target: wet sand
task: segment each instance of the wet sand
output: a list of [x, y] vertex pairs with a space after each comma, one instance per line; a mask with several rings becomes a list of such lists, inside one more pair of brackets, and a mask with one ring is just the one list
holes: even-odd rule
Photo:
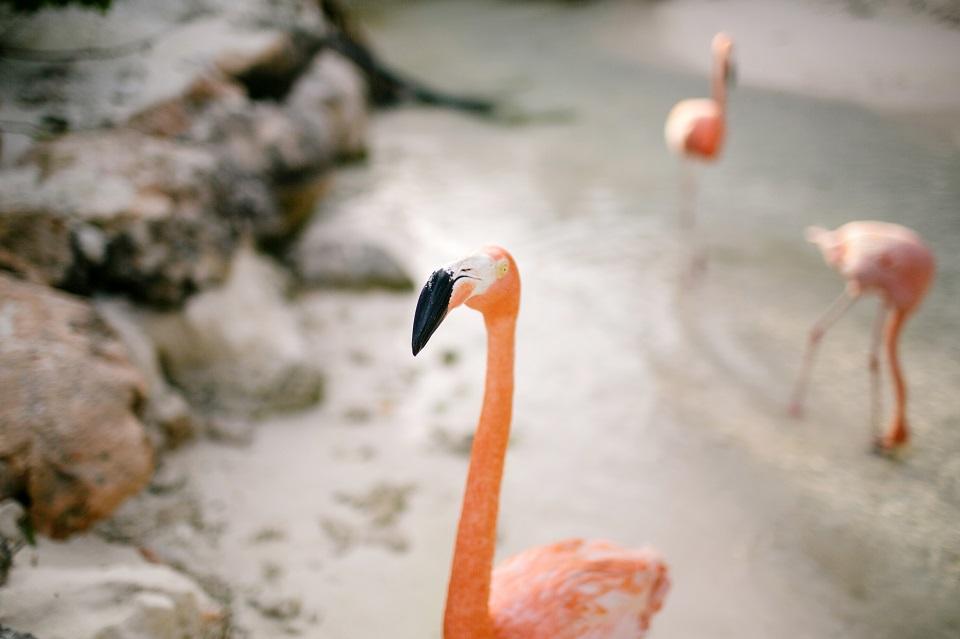
[[[443, 2], [382, 9], [371, 15], [372, 34], [389, 60], [441, 84], [507, 92], [527, 110], [570, 109], [570, 117], [521, 127], [500, 126], [441, 111], [405, 108], [376, 117], [370, 164], [343, 170], [314, 232], [347, 232], [385, 242], [417, 278], [489, 241], [509, 247], [519, 262], [524, 288], [519, 329], [515, 423], [503, 489], [498, 557], [569, 536], [609, 538], [625, 545], [656, 545], [672, 565], [674, 587], [650, 637], [825, 638], [955, 637], [960, 629], [960, 437], [957, 258], [960, 155], [953, 140], [923, 123], [841, 102], [828, 90], [829, 100], [766, 89], [740, 57], [745, 85], [733, 96], [730, 145], [722, 164], [702, 171], [701, 228], [712, 260], [705, 280], [693, 294], [678, 294], [675, 227], [676, 166], [662, 146], [662, 120], [673, 101], [706, 91], [701, 72], [629, 49], [623, 32], [641, 9], [606, 2], [594, 14], [559, 4]], [[409, 338], [416, 295], [323, 293], [303, 297], [295, 303], [314, 352], [329, 372], [328, 400], [318, 410], [263, 422], [249, 448], [202, 442], [168, 458], [169, 472], [186, 475], [217, 538], [195, 551], [198, 562], [236, 586], [238, 636], [267, 637], [285, 632], [332, 639], [437, 638], [471, 432], [482, 393], [484, 342], [481, 318], [466, 310], [449, 316], [419, 358], [410, 357]], [[802, 238], [802, 227], [865, 217], [904, 221], [928, 237], [940, 257], [938, 283], [923, 309], [908, 325], [904, 347], [916, 441], [903, 461], [892, 462], [868, 454], [866, 350], [873, 305], [865, 302], [826, 339], [805, 421], [787, 419], [783, 408], [808, 326], [842, 286]], [[299, 598], [303, 611], [286, 620], [262, 614], [262, 598]], [[840, 32], [860, 19], [831, 13], [821, 19]]]

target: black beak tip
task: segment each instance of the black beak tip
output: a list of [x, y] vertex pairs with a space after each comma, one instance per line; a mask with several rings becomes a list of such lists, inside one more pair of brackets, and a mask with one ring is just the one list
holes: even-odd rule
[[421, 292], [416, 308], [413, 326], [411, 347], [415, 357], [423, 348], [446, 315], [453, 288], [453, 280], [450, 273], [444, 269], [439, 269], [433, 273]]

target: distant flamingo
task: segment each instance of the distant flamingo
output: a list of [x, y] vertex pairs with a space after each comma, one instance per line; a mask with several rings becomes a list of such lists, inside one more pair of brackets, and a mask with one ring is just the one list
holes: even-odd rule
[[483, 405], [474, 441], [456, 542], [444, 620], [443, 639], [637, 639], [643, 637], [653, 614], [659, 610], [669, 587], [667, 567], [656, 552], [650, 549], [628, 550], [604, 541], [573, 539], [525, 551], [493, 569], [500, 486], [512, 415], [515, 328], [520, 301], [520, 279], [513, 257], [501, 247], [485, 247], [481, 252], [435, 271], [421, 293], [415, 314], [412, 342], [413, 354], [419, 353], [448, 312], [463, 303], [483, 314], [487, 333], [487, 369]]
[[842, 316], [863, 293], [877, 292], [882, 300], [874, 327], [869, 358], [871, 381], [871, 422], [875, 428], [879, 415], [879, 362], [878, 355], [882, 332], [885, 323], [884, 341], [895, 391], [895, 410], [886, 432], [876, 440], [876, 447], [882, 451], [892, 451], [908, 442], [909, 436], [906, 415], [906, 390], [898, 355], [898, 340], [905, 320], [919, 306], [934, 276], [935, 265], [932, 253], [915, 232], [897, 224], [869, 221], [854, 221], [831, 231], [818, 227], [809, 227], [806, 232], [807, 240], [818, 245], [827, 264], [839, 271], [847, 281], [846, 289], [833, 303], [815, 324], [811, 331], [801, 371], [797, 381], [790, 410], [796, 416], [801, 415], [804, 396], [817, 347], [826, 331]]
[[[695, 203], [696, 187], [692, 161], [712, 161], [719, 157], [724, 141], [726, 125], [726, 95], [728, 84], [732, 84], [735, 77], [735, 70], [732, 57], [733, 51], [733, 40], [725, 33], [717, 33], [712, 41], [713, 67], [711, 82], [711, 98], [689, 99], [677, 103], [670, 111], [665, 126], [665, 137], [668, 148], [681, 157], [682, 163], [680, 214], [680, 229], [684, 236], [692, 236], [695, 224]], [[702, 269], [705, 265], [705, 257], [693, 253], [690, 265], [691, 273]]]

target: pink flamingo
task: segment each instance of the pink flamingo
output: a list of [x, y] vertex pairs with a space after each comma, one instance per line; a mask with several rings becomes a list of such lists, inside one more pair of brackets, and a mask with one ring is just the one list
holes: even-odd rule
[[[681, 179], [680, 230], [685, 236], [693, 233], [695, 222], [695, 197], [696, 189], [692, 161], [712, 161], [719, 157], [724, 141], [726, 125], [726, 94], [728, 85], [732, 85], [735, 77], [735, 69], [732, 58], [733, 50], [732, 38], [723, 33], [717, 33], [712, 41], [713, 67], [711, 85], [712, 98], [688, 99], [678, 103], [670, 110], [665, 127], [665, 136], [667, 147], [681, 158], [683, 167]], [[691, 271], [703, 270], [705, 259], [695, 253], [690, 264]]]
[[501, 247], [487, 247], [476, 254], [435, 271], [421, 293], [415, 314], [412, 342], [413, 354], [417, 355], [449, 311], [464, 303], [484, 315], [488, 345], [486, 381], [482, 409], [474, 440], [457, 535], [444, 618], [443, 639], [637, 639], [643, 637], [653, 614], [659, 610], [669, 587], [668, 568], [656, 552], [650, 549], [628, 550], [604, 541], [573, 539], [528, 550], [493, 568], [500, 486], [512, 415], [515, 328], [520, 301], [520, 279], [513, 257]]
[[898, 224], [870, 221], [853, 221], [831, 231], [818, 227], [809, 227], [806, 232], [807, 240], [818, 245], [827, 264], [839, 271], [847, 281], [846, 288], [814, 325], [810, 333], [804, 360], [796, 385], [790, 410], [796, 417], [802, 415], [802, 405], [817, 347], [826, 331], [865, 293], [876, 292], [882, 300], [874, 326], [868, 363], [871, 379], [871, 422], [874, 428], [879, 417], [879, 349], [882, 333], [893, 381], [895, 396], [895, 410], [888, 428], [876, 441], [877, 450], [890, 452], [907, 443], [909, 436], [906, 415], [906, 390], [898, 355], [898, 340], [905, 320], [919, 306], [933, 279], [935, 264], [932, 252], [915, 232]]

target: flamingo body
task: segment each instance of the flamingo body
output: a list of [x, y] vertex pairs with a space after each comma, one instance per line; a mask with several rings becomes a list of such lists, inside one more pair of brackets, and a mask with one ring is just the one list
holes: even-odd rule
[[494, 571], [490, 607], [496, 639], [637, 639], [644, 636], [653, 615], [661, 608], [669, 587], [667, 566], [656, 551], [647, 548], [636, 550], [626, 549], [606, 541], [571, 539], [527, 550], [501, 563]]
[[932, 254], [918, 235], [912, 230], [897, 224], [871, 221], [855, 221], [830, 231], [813, 227], [808, 232], [808, 238], [821, 247], [825, 260], [843, 276], [854, 294], [871, 292], [879, 294], [890, 306], [908, 312], [917, 307], [928, 289], [934, 273], [934, 262]]
[[664, 130], [666, 144], [669, 150], [679, 156], [682, 167], [678, 216], [680, 224], [681, 241], [687, 245], [688, 253], [683, 277], [688, 285], [693, 284], [697, 276], [703, 272], [706, 266], [705, 252], [698, 245], [695, 228], [696, 194], [696, 182], [692, 167], [693, 162], [712, 162], [720, 156], [724, 144], [726, 129], [726, 98], [728, 85], [732, 85], [734, 74], [732, 38], [723, 33], [717, 33], [711, 44], [713, 61], [710, 98], [685, 99], [675, 104], [668, 114]]
[[665, 137], [668, 148], [675, 153], [687, 158], [711, 161], [719, 156], [723, 144], [725, 128], [725, 120], [722, 109], [716, 100], [708, 98], [684, 100], [676, 104], [669, 113], [665, 127]]
[[668, 148], [683, 158], [709, 161], [717, 158], [721, 152], [724, 139], [727, 84], [732, 81], [733, 73], [732, 53], [733, 43], [730, 37], [723, 33], [718, 33], [712, 41], [713, 69], [711, 77], [711, 96], [707, 98], [688, 99], [678, 102], [669, 112], [665, 127], [665, 137]]
[[892, 451], [908, 443], [909, 432], [906, 414], [907, 390], [900, 362], [898, 348], [900, 334], [906, 320], [917, 308], [925, 296], [934, 278], [935, 262], [932, 252], [914, 231], [897, 224], [873, 221], [854, 221], [831, 230], [811, 226], [806, 232], [807, 239], [819, 247], [825, 261], [846, 279], [846, 291], [816, 323], [811, 331], [806, 352], [790, 410], [795, 415], [802, 414], [802, 402], [818, 344], [828, 328], [863, 294], [876, 294], [883, 300], [874, 330], [869, 359], [872, 421], [879, 417], [879, 348], [881, 337], [886, 350], [894, 391], [894, 412], [883, 434], [875, 442], [876, 448], [884, 453]]
[[421, 292], [414, 319], [412, 350], [416, 356], [449, 312], [462, 304], [483, 314], [487, 335], [487, 366], [483, 404], [472, 447], [444, 614], [443, 639], [642, 639], [653, 615], [660, 608], [669, 587], [667, 566], [652, 549], [628, 550], [604, 541], [569, 540], [525, 551], [493, 569], [500, 489], [512, 418], [515, 328], [520, 302], [520, 280], [514, 258], [502, 248], [491, 246], [472, 256], [435, 271]]

